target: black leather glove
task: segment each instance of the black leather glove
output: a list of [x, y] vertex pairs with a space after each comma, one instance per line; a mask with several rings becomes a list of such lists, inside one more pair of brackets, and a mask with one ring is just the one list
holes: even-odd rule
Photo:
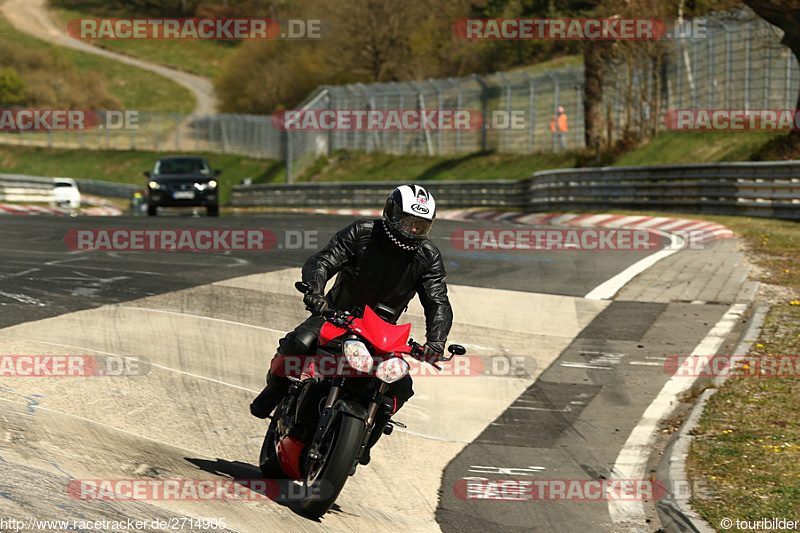
[[423, 358], [427, 361], [432, 363], [437, 361], [443, 356], [445, 348], [445, 342], [433, 341], [427, 341], [423, 347]]
[[306, 294], [303, 300], [308, 310], [315, 316], [319, 316], [326, 310], [330, 309], [330, 305], [327, 299], [322, 294]]

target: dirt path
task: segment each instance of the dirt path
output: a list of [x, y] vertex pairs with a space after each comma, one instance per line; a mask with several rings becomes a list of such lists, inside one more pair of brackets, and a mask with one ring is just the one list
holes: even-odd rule
[[217, 102], [211, 82], [206, 78], [148, 62], [89, 45], [68, 36], [64, 28], [60, 28], [51, 18], [47, 9], [47, 0], [6, 0], [0, 8], [4, 17], [18, 30], [55, 44], [94, 54], [147, 70], [168, 78], [191, 90], [198, 103], [193, 112], [198, 115], [216, 114]]

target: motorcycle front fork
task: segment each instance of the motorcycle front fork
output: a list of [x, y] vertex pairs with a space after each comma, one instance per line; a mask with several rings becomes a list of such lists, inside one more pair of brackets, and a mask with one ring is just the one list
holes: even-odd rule
[[[341, 387], [335, 385], [331, 387], [325, 406], [326, 409], [332, 408], [334, 404], [340, 395]], [[369, 403], [366, 422], [367, 426], [373, 426], [375, 418], [379, 405], [377, 402], [373, 401]], [[379, 391], [382, 396], [389, 387], [386, 383], [382, 382]]]
[[[378, 402], [372, 401], [369, 405], [368, 409], [367, 424], [368, 427], [373, 427], [375, 419], [379, 406]], [[381, 398], [388, 388], [388, 384], [381, 382], [379, 391]]]
[[[325, 405], [324, 414], [309, 450], [308, 455], [312, 460], [319, 460], [319, 444], [323, 435], [323, 431], [327, 426], [328, 420], [324, 420], [325, 416], [330, 416], [334, 413], [330, 411], [339, 397], [341, 392], [342, 387], [334, 382], [329, 392]], [[367, 416], [365, 422], [366, 428], [370, 428], [374, 431], [373, 427], [379, 406], [379, 402], [371, 401], [368, 407]], [[384, 394], [388, 388], [387, 384], [382, 382], [379, 389], [380, 396]], [[365, 436], [365, 443], [369, 438], [370, 430]], [[385, 428], [380, 428], [381, 433]]]

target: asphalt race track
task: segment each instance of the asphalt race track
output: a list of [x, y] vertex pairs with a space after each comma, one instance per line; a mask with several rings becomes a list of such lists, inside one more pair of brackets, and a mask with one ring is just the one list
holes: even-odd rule
[[[437, 220], [433, 238], [444, 254], [455, 321], [449, 340], [466, 345], [469, 354], [480, 357], [487, 371], [478, 376], [415, 377], [415, 396], [396, 418], [409, 427], [382, 438], [368, 467], [358, 467], [330, 513], [315, 523], [294, 513], [289, 486], [274, 500], [95, 500], [77, 497], [68, 490], [77, 480], [184, 479], [248, 480], [261, 478], [256, 462], [266, 424], [249, 416], [247, 405], [263, 384], [264, 371], [279, 338], [307, 315], [293, 285], [305, 258], [354, 217], [290, 214], [211, 218], [179, 214], [155, 218], [7, 216], [0, 218], [0, 356], [70, 355], [139, 361], [127, 375], [80, 377], [0, 377], [0, 519], [89, 520], [140, 520], [225, 519], [225, 528], [184, 527], [183, 531], [657, 531], [659, 524], [651, 502], [644, 502], [641, 520], [602, 501], [481, 501], [460, 499], [454, 489], [463, 479], [600, 479], [620, 476], [618, 456], [648, 407], [669, 378], [663, 367], [665, 356], [691, 354], [736, 302], [747, 302], [746, 269], [733, 238], [703, 250], [679, 251], [628, 283], [613, 301], [583, 298], [594, 288], [653, 252], [624, 251], [458, 251], [449, 242], [450, 234], [466, 223]], [[170, 229], [273, 230], [281, 246], [268, 251], [75, 251], [63, 242], [69, 230]], [[416, 339], [425, 337], [421, 307], [415, 302], [407, 312]], [[509, 372], [500, 362], [522, 357], [525, 371]], [[284, 235], [303, 234], [310, 246], [296, 249]]]

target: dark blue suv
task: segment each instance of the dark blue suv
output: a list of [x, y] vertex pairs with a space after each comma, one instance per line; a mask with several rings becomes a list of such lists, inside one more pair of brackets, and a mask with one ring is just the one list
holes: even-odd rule
[[219, 204], [218, 183], [215, 177], [220, 176], [221, 170], [212, 170], [205, 158], [194, 156], [173, 156], [161, 158], [155, 163], [152, 172], [145, 170], [144, 175], [148, 178], [147, 189], [147, 207], [148, 215], [153, 216], [157, 215], [158, 207], [180, 207], [205, 206], [208, 216], [219, 216]]

